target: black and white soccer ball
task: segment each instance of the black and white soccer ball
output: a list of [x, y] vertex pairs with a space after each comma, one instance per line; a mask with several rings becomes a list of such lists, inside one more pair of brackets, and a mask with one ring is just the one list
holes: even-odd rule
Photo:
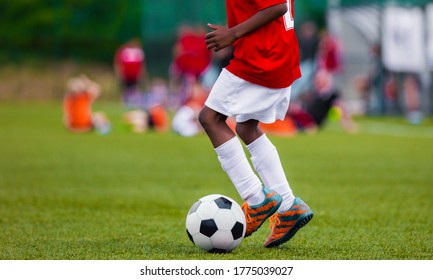
[[186, 231], [190, 240], [198, 247], [208, 252], [219, 253], [225, 253], [233, 251], [240, 244], [244, 237], [246, 228], [246, 222], [244, 214], [238, 203], [231, 198], [220, 194], [212, 194], [201, 198], [192, 205], [186, 217]]

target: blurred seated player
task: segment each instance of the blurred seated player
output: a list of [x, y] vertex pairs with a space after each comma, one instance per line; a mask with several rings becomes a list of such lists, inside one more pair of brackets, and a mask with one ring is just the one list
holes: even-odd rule
[[169, 118], [167, 113], [164, 107], [160, 105], [157, 105], [145, 110], [143, 109], [136, 109], [126, 112], [123, 117], [125, 123], [131, 128], [132, 132], [137, 133], [142, 133], [147, 132], [150, 128], [158, 132], [166, 132], [169, 128]]
[[124, 113], [123, 118], [124, 122], [129, 126], [132, 132], [137, 133], [143, 133], [147, 131], [149, 127], [149, 120], [147, 112], [141, 109], [136, 109]]
[[88, 132], [94, 129], [101, 133], [108, 133], [110, 130], [110, 124], [106, 115], [102, 112], [92, 112], [92, 104], [100, 94], [100, 86], [96, 83], [92, 81], [85, 75], [80, 75], [82, 76], [71, 78], [67, 84], [67, 91], [64, 97], [63, 103], [64, 117], [64, 123], [69, 130], [73, 132]]
[[333, 86], [332, 75], [325, 70], [318, 70], [314, 78], [314, 87], [312, 91], [303, 95], [300, 100], [295, 101], [291, 103], [287, 112], [286, 117], [283, 121], [279, 121], [270, 125], [262, 125], [262, 128], [270, 134], [289, 135], [294, 135], [297, 131], [301, 131], [309, 133], [315, 132], [326, 124], [327, 119], [331, 117], [339, 121], [343, 129], [348, 132], [353, 133], [357, 131], [357, 126], [353, 120], [350, 113], [346, 110], [345, 106], [337, 89]]
[[137, 108], [141, 106], [142, 98], [139, 86], [146, 73], [145, 68], [145, 55], [140, 43], [138, 40], [132, 40], [121, 46], [115, 53], [114, 65], [116, 76], [120, 79], [124, 104], [130, 108]]

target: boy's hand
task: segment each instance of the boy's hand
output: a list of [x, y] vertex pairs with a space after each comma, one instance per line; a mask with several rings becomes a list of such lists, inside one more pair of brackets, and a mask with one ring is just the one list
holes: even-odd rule
[[237, 39], [233, 31], [230, 29], [226, 27], [221, 26], [212, 24], [208, 24], [209, 29], [210, 28], [214, 30], [206, 34], [206, 40], [207, 48], [210, 50], [218, 51], [232, 45], [236, 40]]

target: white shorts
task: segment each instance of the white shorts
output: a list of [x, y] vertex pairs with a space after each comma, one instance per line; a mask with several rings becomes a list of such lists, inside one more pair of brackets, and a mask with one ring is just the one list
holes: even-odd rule
[[228, 117], [235, 117], [237, 122], [244, 122], [252, 119], [257, 120], [263, 123], [273, 123], [278, 119], [283, 120], [285, 116], [289, 106], [291, 87], [278, 89], [269, 88], [248, 82], [234, 75], [227, 70], [223, 69], [213, 87], [205, 103], [206, 106]]

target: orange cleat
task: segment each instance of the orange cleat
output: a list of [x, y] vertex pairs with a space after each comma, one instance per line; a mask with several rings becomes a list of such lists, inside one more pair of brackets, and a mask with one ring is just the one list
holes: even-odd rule
[[276, 213], [270, 218], [272, 232], [264, 244], [268, 248], [277, 246], [282, 244], [290, 240], [297, 232], [301, 228], [307, 224], [313, 217], [313, 213], [306, 203], [300, 198], [296, 198], [293, 205], [289, 210], [285, 212], [280, 214]]
[[250, 206], [245, 202], [242, 206], [243, 211], [244, 211], [247, 224], [245, 236], [246, 237], [250, 236], [253, 232], [257, 231], [264, 222], [268, 218], [277, 211], [282, 201], [282, 199], [280, 195], [265, 187], [263, 187], [263, 191], [265, 195], [265, 200], [261, 204]]

